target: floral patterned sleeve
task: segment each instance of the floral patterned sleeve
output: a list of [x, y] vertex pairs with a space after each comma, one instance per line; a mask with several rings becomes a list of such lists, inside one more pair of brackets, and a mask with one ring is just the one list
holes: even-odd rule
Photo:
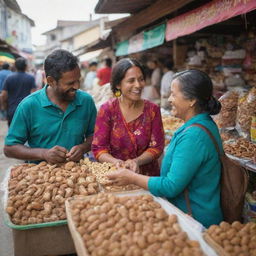
[[160, 109], [158, 106], [154, 106], [153, 110], [151, 107], [152, 123], [152, 127], [151, 140], [149, 146], [146, 150], [146, 152], [148, 152], [152, 154], [154, 158], [155, 159], [159, 158], [163, 151], [164, 147], [164, 132], [161, 115]]
[[92, 151], [94, 155], [94, 156], [97, 160], [101, 154], [105, 153], [109, 153], [110, 149], [109, 147], [110, 143], [110, 138], [111, 126], [110, 117], [109, 104], [105, 103], [107, 104], [102, 105], [98, 112], [98, 114], [96, 120], [92, 145]]

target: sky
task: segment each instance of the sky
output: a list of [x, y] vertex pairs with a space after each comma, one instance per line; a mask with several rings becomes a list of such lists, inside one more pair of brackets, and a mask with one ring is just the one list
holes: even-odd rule
[[[94, 9], [99, 0], [16, 0], [19, 5], [21, 9], [23, 14], [27, 15], [30, 18], [35, 21], [35, 27], [32, 28], [32, 43], [35, 45], [43, 45], [45, 42], [45, 36], [40, 35], [45, 32], [55, 28], [57, 24], [57, 20], [89, 20], [90, 14], [92, 14], [92, 19], [96, 19], [103, 16], [108, 16], [106, 15], [100, 15], [94, 13]], [[124, 15], [109, 15], [110, 20], [116, 19]]]

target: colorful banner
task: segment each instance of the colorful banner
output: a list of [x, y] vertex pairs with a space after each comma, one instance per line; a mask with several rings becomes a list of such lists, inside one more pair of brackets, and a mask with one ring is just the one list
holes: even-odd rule
[[117, 56], [128, 55], [129, 40], [127, 40], [117, 43], [116, 47], [116, 51], [115, 55]]
[[210, 25], [224, 21], [232, 17], [246, 13], [256, 9], [256, 0], [215, 0], [203, 6], [184, 14], [172, 19], [167, 22], [166, 33], [166, 40], [169, 41], [185, 35], [187, 35], [199, 30]]
[[160, 45], [164, 43], [165, 38], [166, 24], [161, 24], [163, 25], [158, 26], [151, 30], [147, 31], [144, 32], [144, 36], [143, 49], [149, 49]]
[[132, 37], [128, 40], [123, 41], [119, 43], [117, 43], [116, 50], [116, 56], [128, 55], [129, 54], [141, 51], [155, 47], [160, 45], [163, 44], [165, 38], [166, 24], [161, 24], [153, 29], [146, 31], [144, 31]]
[[144, 33], [142, 32], [130, 38], [129, 41], [128, 53], [132, 53], [142, 51], [143, 49]]

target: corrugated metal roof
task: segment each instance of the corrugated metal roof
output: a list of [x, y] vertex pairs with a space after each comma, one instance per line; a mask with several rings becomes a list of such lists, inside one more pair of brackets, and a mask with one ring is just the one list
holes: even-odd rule
[[95, 8], [95, 13], [104, 13], [108, 14], [113, 13], [130, 13], [132, 14], [137, 12], [145, 8], [155, 2], [157, 1], [155, 0], [99, 0]]

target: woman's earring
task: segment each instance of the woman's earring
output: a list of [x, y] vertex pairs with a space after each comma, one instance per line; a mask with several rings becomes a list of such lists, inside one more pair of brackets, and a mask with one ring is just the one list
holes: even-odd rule
[[120, 97], [121, 95], [121, 90], [119, 89], [117, 89], [114, 94], [115, 94], [115, 97]]

